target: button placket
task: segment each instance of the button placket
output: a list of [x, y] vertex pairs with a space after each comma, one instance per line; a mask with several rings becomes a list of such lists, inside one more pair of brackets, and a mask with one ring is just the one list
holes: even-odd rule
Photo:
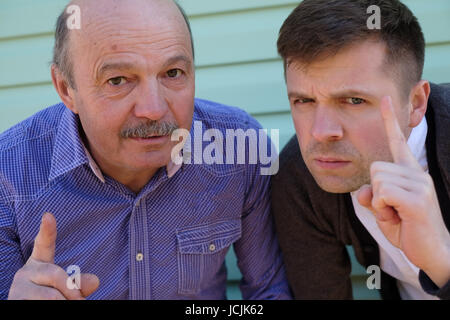
[[150, 287], [150, 276], [148, 252], [149, 239], [148, 234], [149, 233], [146, 214], [146, 207], [144, 199], [141, 198], [132, 204], [132, 213], [130, 221], [130, 228], [133, 230], [130, 238], [130, 260], [132, 271], [130, 275], [133, 278], [131, 279], [132, 287], [130, 291], [133, 299], [145, 300], [150, 299], [151, 288]]

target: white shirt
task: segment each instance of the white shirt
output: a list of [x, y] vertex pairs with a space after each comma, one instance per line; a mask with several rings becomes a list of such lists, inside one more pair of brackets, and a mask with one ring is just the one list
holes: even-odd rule
[[[437, 299], [437, 297], [427, 294], [421, 287], [418, 278], [420, 269], [412, 263], [408, 259], [401, 250], [391, 244], [386, 238], [378, 226], [375, 218], [372, 212], [360, 205], [356, 197], [359, 190], [351, 193], [352, 202], [357, 216], [361, 222], [378, 244], [380, 255], [380, 268], [388, 274], [397, 279], [397, 285], [402, 299]], [[413, 154], [425, 171], [428, 171], [428, 167], [425, 143], [428, 128], [425, 116], [419, 125], [412, 130], [407, 143]]]

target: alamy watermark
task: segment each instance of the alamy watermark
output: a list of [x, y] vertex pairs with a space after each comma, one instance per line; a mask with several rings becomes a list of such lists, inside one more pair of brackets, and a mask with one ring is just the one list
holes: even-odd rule
[[367, 22], [367, 28], [370, 30], [379, 29], [377, 30], [381, 29], [381, 10], [379, 6], [375, 5], [372, 5], [367, 8], [367, 14], [372, 14], [368, 17]]
[[79, 266], [75, 265], [70, 265], [66, 270], [67, 275], [68, 273], [68, 277], [66, 281], [66, 285], [69, 290], [80, 290], [81, 288], [81, 271]]
[[208, 165], [217, 164], [261, 164], [260, 175], [273, 175], [277, 173], [279, 168], [278, 156], [279, 142], [279, 129], [270, 129], [270, 141], [268, 138], [268, 129], [257, 129], [250, 128], [245, 131], [241, 128], [233, 129], [225, 129], [225, 132], [215, 128], [206, 129], [203, 133], [203, 123], [200, 121], [194, 121], [193, 128], [193, 139], [191, 136], [191, 132], [185, 129], [177, 129], [172, 132], [171, 141], [179, 141], [172, 150], [171, 155], [172, 162], [178, 165], [183, 164], [204, 164]]
[[70, 31], [71, 30], [77, 29], [77, 30], [81, 29], [81, 10], [79, 6], [77, 5], [71, 5], [67, 7], [66, 12], [69, 16], [66, 21], [67, 27]]
[[380, 289], [381, 289], [381, 271], [379, 266], [375, 265], [371, 265], [366, 269], [367, 274], [371, 274], [368, 278], [366, 282], [366, 285], [369, 290]]

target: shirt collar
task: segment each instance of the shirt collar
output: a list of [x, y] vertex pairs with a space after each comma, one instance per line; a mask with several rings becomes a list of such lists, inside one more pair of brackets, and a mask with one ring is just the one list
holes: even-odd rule
[[[101, 170], [91, 155], [88, 149], [83, 145], [84, 150], [90, 167], [94, 174], [104, 183], [105, 183], [105, 179], [101, 171]], [[167, 177], [170, 178], [181, 168], [182, 164], [176, 164], [171, 161], [166, 166]]]
[[428, 166], [426, 154], [426, 140], [428, 129], [427, 122], [425, 116], [424, 116], [418, 126], [413, 128], [409, 137], [407, 143], [414, 156], [424, 170], [424, 171], [428, 171]]
[[52, 156], [49, 177], [49, 181], [50, 181], [88, 162], [79, 133], [78, 126], [79, 125], [78, 116], [73, 113], [70, 109], [66, 108], [65, 109], [62, 115], [60, 123], [57, 129]]
[[[49, 177], [50, 181], [84, 164], [88, 164], [92, 171], [99, 180], [105, 183], [105, 179], [99, 167], [84, 144], [79, 133], [79, 119], [77, 115], [73, 113], [70, 109], [66, 108], [64, 112], [59, 126], [58, 127], [53, 152]], [[171, 161], [166, 166], [167, 177], [170, 178], [181, 168], [182, 164], [177, 165]]]

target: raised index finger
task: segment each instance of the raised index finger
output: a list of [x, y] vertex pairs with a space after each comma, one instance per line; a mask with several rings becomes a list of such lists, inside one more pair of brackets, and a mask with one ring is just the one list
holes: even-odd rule
[[48, 213], [45, 213], [42, 218], [39, 232], [35, 239], [34, 245], [31, 257], [36, 260], [49, 263], [54, 263], [54, 261], [57, 231], [56, 228], [56, 221], [52, 214]]
[[382, 99], [380, 107], [381, 113], [384, 123], [388, 141], [390, 149], [394, 162], [395, 163], [411, 167], [420, 167], [417, 161], [414, 157], [408, 145], [405, 137], [401, 129], [392, 105], [392, 100], [390, 96], [387, 96]]

